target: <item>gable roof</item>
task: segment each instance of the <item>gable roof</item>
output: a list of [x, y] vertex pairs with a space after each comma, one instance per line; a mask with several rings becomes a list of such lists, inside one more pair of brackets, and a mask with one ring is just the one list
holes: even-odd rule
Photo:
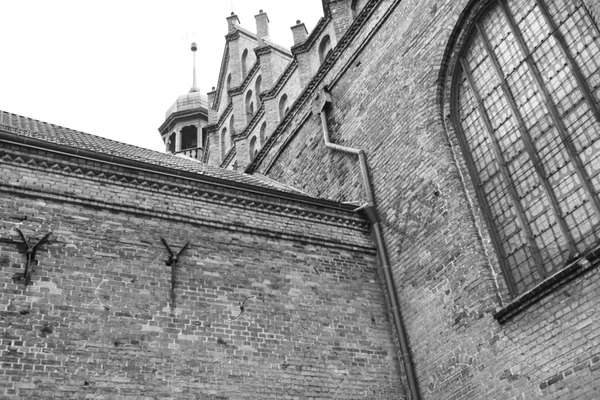
[[57, 144], [61, 149], [74, 151], [81, 150], [97, 154], [99, 159], [106, 159], [106, 156], [114, 157], [157, 166], [174, 170], [183, 171], [238, 183], [282, 191], [290, 193], [295, 191], [290, 188], [246, 174], [207, 165], [194, 159], [155, 151], [131, 145], [75, 130], [22, 116], [0, 110], [0, 130], [9, 133], [13, 136], [32, 139], [49, 145], [55, 149]]

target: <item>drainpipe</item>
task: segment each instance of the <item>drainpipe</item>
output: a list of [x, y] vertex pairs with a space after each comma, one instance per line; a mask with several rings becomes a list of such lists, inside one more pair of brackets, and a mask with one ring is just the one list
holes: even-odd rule
[[395, 328], [399, 342], [401, 355], [412, 400], [421, 400], [410, 350], [408, 343], [408, 338], [401, 314], [396, 287], [392, 274], [386, 247], [384, 240], [379, 216], [376, 207], [365, 154], [363, 150], [352, 148], [335, 144], [330, 141], [326, 112], [326, 107], [331, 104], [331, 94], [324, 89], [313, 100], [313, 113], [319, 113], [320, 115], [324, 139], [326, 147], [338, 151], [359, 156], [359, 160], [363, 183], [367, 199], [367, 204], [359, 208], [364, 210], [372, 225], [378, 254], [380, 258]]

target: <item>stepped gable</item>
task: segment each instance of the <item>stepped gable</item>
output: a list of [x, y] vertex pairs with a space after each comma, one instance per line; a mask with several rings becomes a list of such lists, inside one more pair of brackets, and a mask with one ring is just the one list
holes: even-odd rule
[[253, 176], [204, 164], [191, 158], [164, 153], [131, 145], [79, 131], [26, 117], [0, 110], [0, 129], [23, 137], [27, 137], [63, 146], [86, 150], [101, 154], [113, 156], [173, 169], [195, 173], [229, 181], [288, 192], [297, 192], [286, 186], [263, 180]]

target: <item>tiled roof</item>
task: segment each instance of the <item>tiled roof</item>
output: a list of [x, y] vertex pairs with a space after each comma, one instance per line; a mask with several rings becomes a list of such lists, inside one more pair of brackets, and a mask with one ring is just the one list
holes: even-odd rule
[[0, 110], [0, 129], [17, 135], [77, 149], [84, 149], [95, 153], [118, 157], [172, 169], [190, 172], [230, 181], [288, 192], [296, 192], [291, 189], [250, 175], [207, 165], [193, 159], [155, 151], [123, 143], [75, 130], [10, 113]]

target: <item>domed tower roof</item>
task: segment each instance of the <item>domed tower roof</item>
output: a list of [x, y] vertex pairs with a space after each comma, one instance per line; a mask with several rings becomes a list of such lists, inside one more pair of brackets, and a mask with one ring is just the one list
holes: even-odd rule
[[206, 114], [208, 104], [207, 97], [200, 92], [197, 86], [195, 59], [195, 54], [197, 50], [197, 46], [195, 42], [191, 43], [191, 48], [193, 55], [193, 84], [188, 93], [180, 96], [178, 98], [172, 106], [166, 111], [165, 119], [168, 119], [170, 115], [177, 112], [191, 110], [202, 109]]
[[202, 94], [198, 91], [194, 91], [186, 94], [180, 95], [177, 99], [168, 109], [164, 118], [167, 119], [173, 114], [181, 111], [194, 110], [199, 110], [207, 113], [208, 104], [207, 95]]

